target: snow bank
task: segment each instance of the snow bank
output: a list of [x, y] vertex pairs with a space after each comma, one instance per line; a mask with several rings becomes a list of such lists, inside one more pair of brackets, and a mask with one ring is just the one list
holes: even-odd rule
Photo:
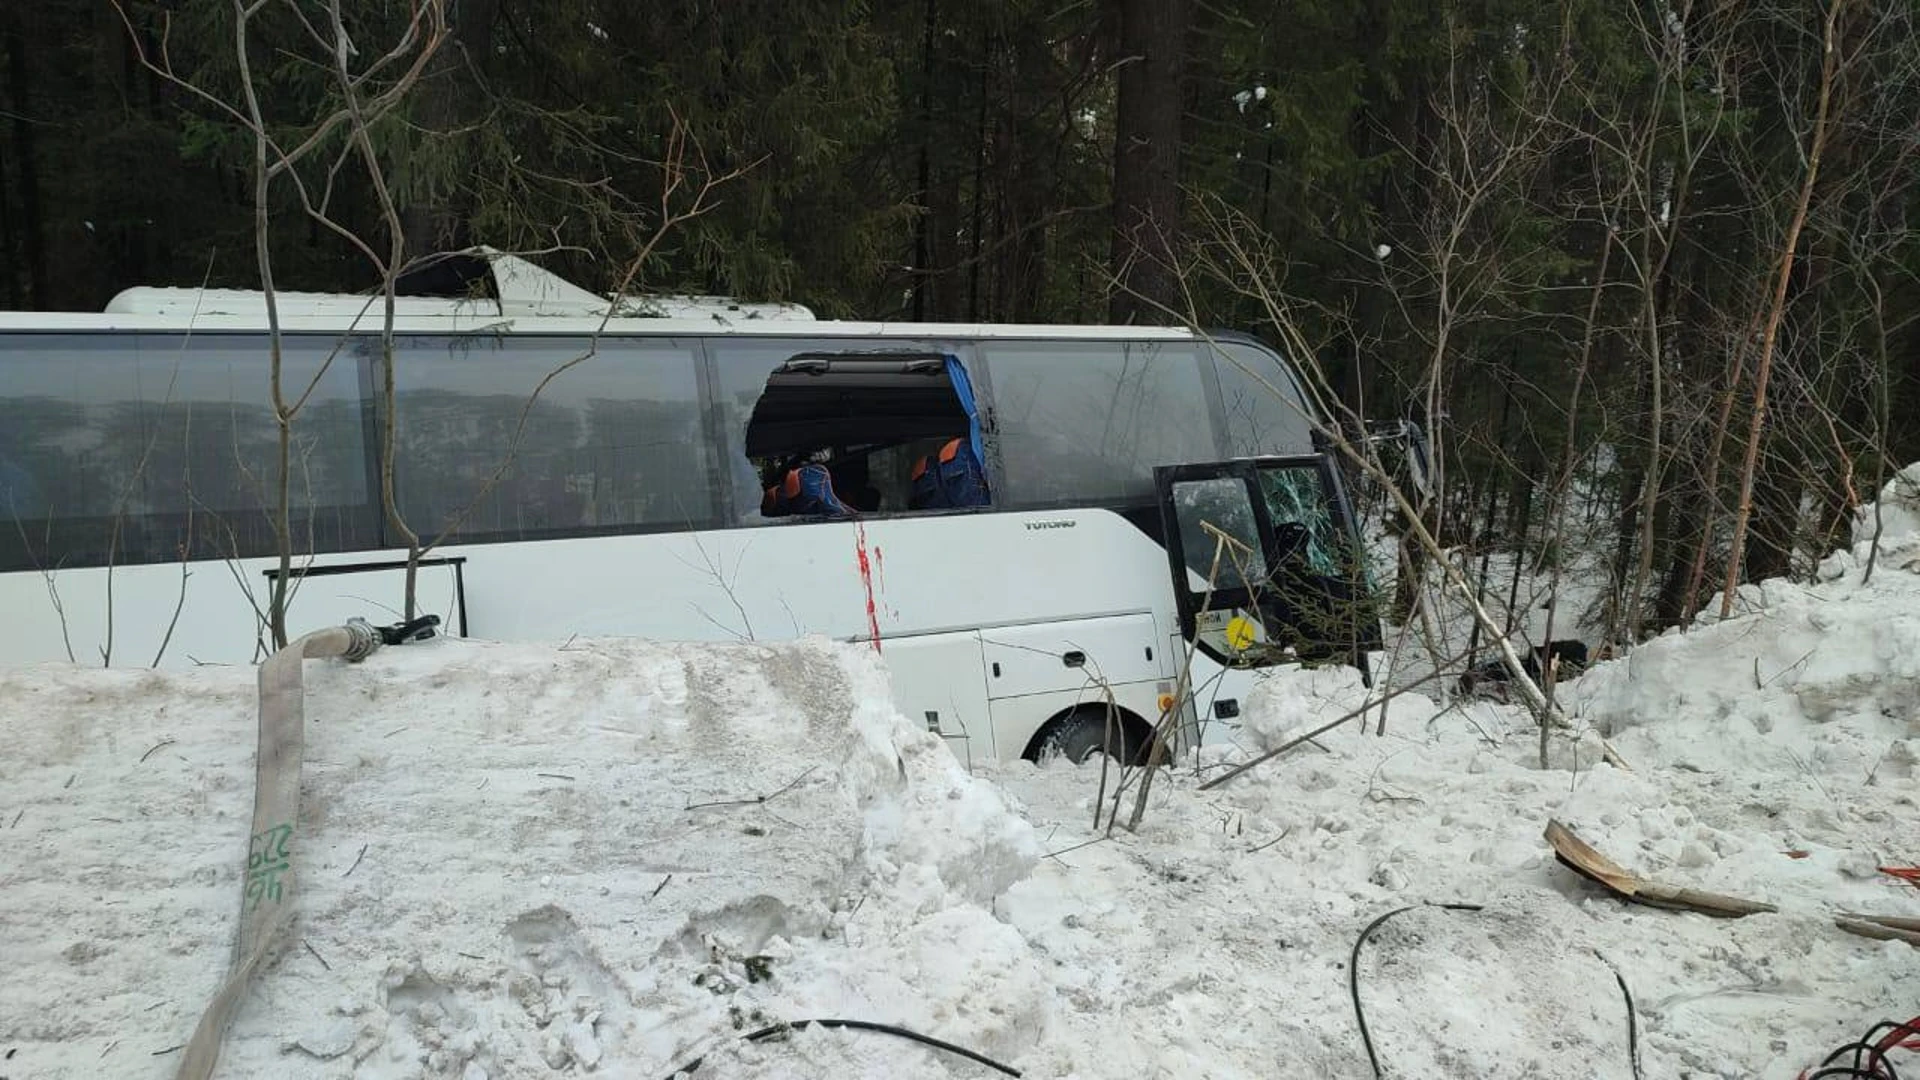
[[[1359, 956], [1358, 993], [1386, 1076], [1629, 1078], [1628, 1020], [1616, 970], [1633, 992], [1644, 1075], [1789, 1078], [1882, 1018], [1913, 1014], [1920, 950], [1848, 936], [1825, 917], [1838, 908], [1920, 917], [1920, 892], [1868, 868], [1861, 854], [1879, 844], [1912, 860], [1916, 815], [1909, 785], [1884, 785], [1838, 806], [1821, 798], [1785, 756], [1723, 759], [1707, 774], [1638, 746], [1630, 775], [1600, 764], [1590, 739], [1571, 749], [1558, 737], [1555, 769], [1537, 767], [1537, 730], [1519, 709], [1485, 703], [1447, 707], [1409, 693], [1390, 704], [1384, 737], [1348, 723], [1210, 792], [1197, 785], [1243, 755], [1219, 750], [1161, 779], [1140, 835], [1090, 833], [1091, 767], [1001, 768], [1056, 855], [1010, 889], [1003, 905], [1013, 923], [1050, 961], [1059, 1004], [1046, 1039], [1019, 1063], [1030, 1075], [1085, 1077], [1370, 1077], [1350, 994], [1349, 956], [1372, 920], [1409, 905], [1475, 903], [1479, 912], [1416, 907], [1379, 927]], [[1624, 904], [1557, 863], [1541, 834], [1550, 818], [1567, 820], [1608, 854], [1670, 882], [1779, 901], [1783, 913], [1729, 921]], [[1248, 753], [1303, 733], [1362, 704], [1364, 691], [1321, 672], [1275, 672], [1248, 702]], [[1785, 852], [1821, 837], [1827, 843], [1802, 859]]]
[[[989, 763], [969, 778], [939, 741], [896, 716], [872, 653], [818, 642], [770, 648], [583, 643], [556, 650], [446, 642], [381, 652], [362, 667], [311, 663], [299, 923], [241, 1008], [221, 1075], [502, 1078], [594, 1074], [648, 1078], [704, 1054], [703, 1074], [733, 1077], [927, 1078], [987, 1075], [959, 1058], [881, 1035], [811, 1030], [778, 1044], [744, 1044], [736, 1034], [777, 1021], [826, 1016], [892, 1022], [954, 1042], [1048, 1079], [1371, 1077], [1355, 1018], [1355, 988], [1386, 1076], [1633, 1077], [1622, 977], [1633, 993], [1643, 1076], [1790, 1079], [1882, 1018], [1913, 1015], [1920, 949], [1850, 936], [1831, 924], [1841, 909], [1920, 918], [1920, 892], [1877, 868], [1920, 862], [1914, 775], [1920, 740], [1920, 515], [1911, 496], [1889, 489], [1875, 574], [1865, 582], [1865, 547], [1835, 554], [1816, 583], [1755, 585], [1739, 617], [1652, 642], [1561, 687], [1576, 730], [1554, 734], [1546, 768], [1528, 715], [1487, 701], [1444, 706], [1414, 693], [1302, 744], [1211, 791], [1206, 778], [1367, 703], [1368, 691], [1343, 669], [1270, 671], [1225, 739], [1159, 776], [1140, 832], [1094, 828], [1098, 765]], [[227, 963], [251, 790], [254, 695], [251, 672], [213, 669], [170, 675], [52, 669], [0, 675], [1, 792], [0, 910], [10, 977], [0, 988], [0, 1075], [163, 1077]], [[1770, 901], [1780, 912], [1728, 921], [1625, 904], [1556, 862], [1541, 832], [1558, 817], [1612, 858], [1659, 881]], [[1633, 771], [1601, 765], [1595, 732], [1611, 738]]]
[[[1877, 536], [1883, 551], [1898, 551], [1905, 555], [1920, 552], [1920, 462], [1905, 468], [1883, 487], [1875, 502], [1857, 510], [1854, 517], [1852, 535], [1854, 559], [1864, 563]], [[1906, 569], [1920, 569], [1910, 565]]]
[[[930, 1066], [932, 1052], [891, 1040], [808, 1033], [777, 1053], [735, 1045], [736, 1028], [820, 1015], [886, 1020], [1011, 1057], [1036, 1040], [1045, 1021], [1044, 982], [1016, 933], [984, 908], [1030, 870], [1038, 851], [1030, 829], [932, 737], [894, 715], [881, 667], [857, 650], [814, 643], [769, 648], [579, 643], [557, 650], [444, 641], [379, 652], [362, 666], [310, 663], [297, 923], [243, 1006], [223, 1053], [220, 1076], [501, 1077], [589, 1071], [650, 1077], [703, 1052], [735, 1076], [810, 1052]], [[165, 1076], [228, 964], [251, 798], [255, 697], [251, 671], [206, 669], [176, 676], [52, 668], [0, 674], [0, 781], [11, 825], [0, 859], [0, 926], [6, 926], [9, 978], [0, 988], [0, 1044], [13, 1051], [4, 1073], [32, 1077]]]
[[1885, 565], [1870, 586], [1861, 586], [1858, 572], [1811, 586], [1773, 580], [1753, 590], [1761, 612], [1668, 635], [1637, 649], [1622, 661], [1598, 667], [1568, 691], [1569, 708], [1615, 739], [1624, 752], [1696, 769], [1716, 770], [1738, 765], [1765, 767], [1785, 761], [1789, 771], [1834, 778], [1850, 787], [1863, 784], [1885, 758], [1880, 778], [1890, 781], [1908, 775], [1899, 761], [1914, 748], [1920, 707], [1920, 577]]
[[[1047, 1038], [1021, 1063], [1043, 1076], [1369, 1077], [1348, 980], [1353, 978], [1386, 1076], [1468, 1077], [1631, 1077], [1626, 1006], [1615, 972], [1632, 988], [1644, 1075], [1792, 1078], [1881, 1019], [1914, 1014], [1920, 949], [1851, 936], [1831, 924], [1837, 911], [1920, 917], [1920, 892], [1877, 868], [1920, 862], [1920, 818], [1913, 778], [1920, 736], [1920, 575], [1895, 568], [1915, 522], [1888, 499], [1877, 574], [1863, 585], [1865, 547], [1843, 554], [1844, 572], [1811, 587], [1771, 581], [1754, 590], [1755, 612], [1687, 635], [1669, 635], [1560, 688], [1576, 730], [1554, 735], [1549, 769], [1539, 767], [1537, 729], [1522, 710], [1480, 701], [1444, 706], [1412, 693], [1369, 713], [1208, 792], [1198, 788], [1208, 776], [1361, 707], [1367, 694], [1349, 671], [1275, 671], [1245, 701], [1238, 748], [1211, 748], [1161, 781], [1140, 835], [1090, 833], [1090, 768], [1001, 769], [1056, 853], [1006, 894], [1008, 918], [1053, 963], [1061, 1003]], [[1663, 882], [1773, 902], [1778, 912], [1728, 921], [1626, 904], [1557, 863], [1541, 832], [1557, 817], [1618, 862]], [[1410, 904], [1479, 904], [1477, 912], [1417, 907], [1382, 924], [1349, 968], [1355, 941], [1372, 921]], [[1608, 735], [1634, 771], [1601, 765], [1595, 733]], [[1089, 1046], [1137, 1071], [1089, 1064]]]
[[1564, 816], [1630, 868], [1807, 912], [1851, 905], [1857, 910], [1912, 898], [1877, 867], [1913, 864], [1919, 855], [1913, 781], [1920, 754], [1920, 572], [1920, 469], [1917, 465], [1884, 489], [1878, 566], [1870, 581], [1864, 573], [1873, 538], [1871, 506], [1861, 513], [1854, 547], [1825, 559], [1815, 584], [1775, 580], [1742, 587], [1743, 613], [1684, 633], [1671, 632], [1615, 663], [1603, 665], [1568, 688], [1570, 711], [1609, 735], [1627, 759], [1653, 767], [1646, 776], [1607, 772], [1583, 786]]

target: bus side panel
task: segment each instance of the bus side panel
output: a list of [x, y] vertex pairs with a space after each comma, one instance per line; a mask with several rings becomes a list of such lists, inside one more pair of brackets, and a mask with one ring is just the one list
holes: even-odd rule
[[965, 514], [618, 538], [602, 538], [442, 549], [441, 554], [467, 556], [466, 585], [473, 636], [557, 642], [570, 636], [629, 635], [672, 639], [782, 640], [816, 633], [853, 642], [1147, 611], [1173, 625], [1163, 549], [1114, 513], [1084, 510], [1041, 514]]
[[7, 665], [69, 661], [85, 665], [182, 668], [202, 664], [246, 664], [267, 656], [265, 624], [254, 612], [267, 610], [268, 587], [262, 572], [268, 560], [245, 563], [198, 562], [187, 564], [0, 574], [0, 660]]
[[1165, 659], [1155, 621], [1150, 613], [999, 628], [982, 634], [989, 668], [988, 693], [994, 699], [1051, 691], [1078, 682], [1093, 688], [1162, 677]]
[[[574, 636], [632, 636], [672, 640], [783, 640], [815, 633], [850, 641], [878, 641], [884, 657], [888, 638], [1151, 613], [1154, 642], [1165, 642], [1176, 627], [1163, 549], [1117, 514], [1101, 509], [1036, 513], [968, 514], [443, 548], [435, 556], [464, 559], [466, 633], [484, 640], [561, 643]], [[266, 609], [268, 558], [232, 561], [0, 575], [0, 662], [67, 661], [95, 664], [106, 646], [111, 606], [114, 664], [151, 665], [172, 628], [163, 666], [254, 662], [266, 653], [256, 610]], [[404, 603], [398, 572], [307, 577], [289, 611], [289, 627], [299, 631], [359, 614], [377, 623], [396, 622]], [[459, 631], [443, 568], [423, 568], [422, 610], [440, 615], [448, 633]], [[1058, 655], [1077, 647], [1072, 632], [1022, 632], [1021, 643]], [[1087, 675], [1052, 660], [1059, 681], [1028, 686], [1063, 690], [1083, 685]], [[340, 566], [392, 559], [392, 552], [320, 557], [316, 565]]]
[[883, 642], [883, 660], [889, 671], [895, 705], [911, 724], [924, 726], [945, 741], [964, 765], [993, 757], [996, 751], [987, 699], [985, 665], [979, 633], [967, 631], [954, 633], [894, 638]]

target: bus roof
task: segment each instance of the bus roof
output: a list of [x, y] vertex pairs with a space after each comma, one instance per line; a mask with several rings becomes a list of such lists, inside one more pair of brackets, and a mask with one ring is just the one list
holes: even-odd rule
[[[404, 333], [496, 333], [685, 336], [713, 334], [760, 336], [968, 338], [972, 337], [1191, 340], [1192, 333], [1176, 327], [1036, 324], [928, 323], [821, 320], [798, 304], [748, 302], [722, 296], [628, 294], [616, 301], [580, 287], [517, 256], [483, 246], [447, 257], [444, 265], [460, 267], [395, 298], [395, 330]], [[0, 331], [83, 332], [122, 331], [260, 331], [266, 328], [267, 305], [261, 291], [140, 285], [121, 291], [99, 312], [0, 312]], [[281, 291], [275, 297], [281, 325], [286, 332], [378, 333], [384, 324], [383, 295]]]
[[[396, 314], [427, 317], [504, 316], [603, 317], [613, 305], [609, 297], [588, 291], [518, 256], [483, 247], [427, 259], [396, 282]], [[250, 290], [138, 286], [121, 291], [105, 306], [106, 313], [178, 316], [241, 315], [264, 319], [266, 312], [264, 293]], [[675, 294], [629, 294], [621, 298], [614, 314], [648, 318], [697, 319], [701, 318], [811, 320], [814, 314], [802, 305], [782, 303], [750, 303], [730, 297]], [[281, 317], [354, 319], [380, 318], [384, 305], [381, 291], [345, 294], [282, 290], [275, 295]]]
[[[1102, 325], [877, 322], [826, 320], [735, 320], [717, 316], [705, 318], [622, 317], [606, 319], [570, 316], [430, 315], [396, 312], [395, 331], [406, 334], [480, 333], [485, 332], [528, 334], [691, 336], [718, 334], [767, 337], [858, 338], [900, 337], [939, 340], [987, 338], [1114, 340], [1194, 340], [1198, 335], [1179, 327]], [[262, 316], [227, 314], [194, 316], [76, 312], [0, 312], [0, 332], [200, 331], [205, 332], [264, 331]], [[287, 333], [348, 332], [379, 334], [384, 320], [377, 308], [358, 319], [339, 316], [283, 316], [281, 327]]]

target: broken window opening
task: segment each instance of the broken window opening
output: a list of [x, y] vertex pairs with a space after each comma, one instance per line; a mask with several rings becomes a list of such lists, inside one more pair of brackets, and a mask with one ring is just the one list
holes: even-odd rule
[[953, 356], [941, 354], [802, 353], [773, 369], [746, 425], [744, 450], [762, 493], [760, 512], [764, 518], [812, 518], [985, 507], [991, 503], [976, 401], [964, 366]]

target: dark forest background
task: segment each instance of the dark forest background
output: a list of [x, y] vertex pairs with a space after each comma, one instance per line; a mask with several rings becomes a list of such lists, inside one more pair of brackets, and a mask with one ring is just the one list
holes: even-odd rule
[[[826, 317], [1021, 322], [1191, 322], [1258, 333], [1317, 363], [1329, 389], [1369, 418], [1413, 417], [1435, 431], [1445, 468], [1437, 518], [1450, 545], [1523, 551], [1538, 567], [1559, 558], [1570, 491], [1603, 511], [1578, 542], [1612, 580], [1609, 627], [1626, 637], [1687, 620], [1728, 565], [1742, 488], [1751, 490], [1751, 524], [1738, 539], [1743, 578], [1806, 571], [1890, 470], [1920, 457], [1920, 208], [1920, 3], [1705, 0], [1246, 3], [1241, 0], [656, 0], [337, 0], [366, 92], [405, 91], [365, 132], [383, 166], [408, 258], [480, 243], [522, 252], [590, 289], [630, 288], [800, 301]], [[229, 0], [42, 0], [0, 10], [0, 308], [98, 310], [117, 290], [142, 283], [257, 288], [254, 136], [235, 114], [249, 85], [281, 146], [320, 135], [300, 172], [333, 223], [386, 253], [393, 232], [347, 126], [321, 130], [341, 104], [319, 0], [263, 0], [249, 19], [244, 79]], [[362, 250], [307, 211], [284, 176], [269, 189], [268, 247], [278, 288], [369, 291], [381, 278]], [[404, 41], [424, 4], [445, 17], [445, 34], [410, 84], [375, 59]], [[661, 227], [678, 198], [719, 177], [702, 211]]]

